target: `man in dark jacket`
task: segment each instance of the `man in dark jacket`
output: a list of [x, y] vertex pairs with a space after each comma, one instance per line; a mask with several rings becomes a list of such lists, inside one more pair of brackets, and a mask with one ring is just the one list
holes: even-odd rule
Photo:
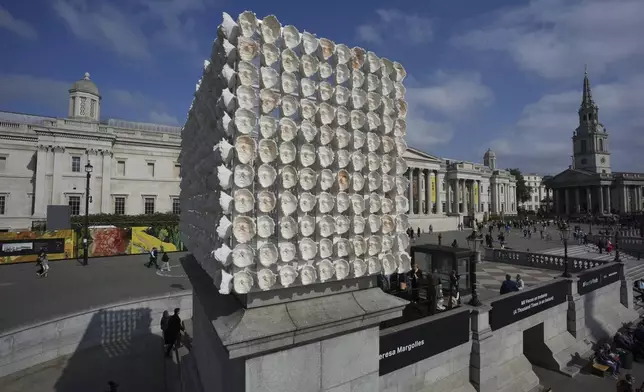
[[519, 291], [517, 284], [514, 282], [509, 274], [506, 274], [506, 279], [502, 284], [500, 290], [500, 294], [505, 294], [510, 292]]
[[168, 345], [166, 355], [169, 358], [172, 351], [180, 337], [180, 333], [185, 330], [183, 323], [179, 315], [180, 309], [175, 307], [174, 314], [169, 318], [167, 327], [166, 336], [166, 344]]

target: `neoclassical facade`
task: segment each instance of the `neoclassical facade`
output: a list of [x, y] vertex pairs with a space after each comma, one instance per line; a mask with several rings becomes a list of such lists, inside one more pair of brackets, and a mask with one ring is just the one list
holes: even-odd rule
[[610, 155], [609, 134], [604, 126], [599, 121], [599, 109], [593, 99], [588, 74], [584, 74], [582, 101], [578, 111], [579, 125], [573, 133], [573, 164], [567, 169], [551, 178], [544, 180], [545, 186], [553, 191], [553, 211], [560, 215], [564, 215], [626, 213], [638, 212], [643, 210], [642, 192], [644, 185], [644, 173], [613, 172], [611, 168]]
[[86, 173], [85, 166], [89, 161], [93, 168], [91, 175], [89, 213], [141, 214], [147, 212], [165, 212], [179, 209], [179, 175], [180, 127], [130, 122], [112, 119], [100, 121], [101, 95], [87, 73], [83, 78], [73, 84], [69, 91], [69, 107], [67, 118], [55, 118], [0, 111], [0, 230], [28, 230], [34, 221], [46, 219], [47, 205], [69, 204], [73, 214], [85, 214]]
[[532, 173], [524, 175], [524, 179], [527, 186], [530, 187], [530, 199], [525, 202], [519, 204], [519, 206], [523, 208], [527, 211], [538, 211], [547, 204], [552, 196], [552, 190], [547, 190], [543, 182], [545, 178], [535, 173]]

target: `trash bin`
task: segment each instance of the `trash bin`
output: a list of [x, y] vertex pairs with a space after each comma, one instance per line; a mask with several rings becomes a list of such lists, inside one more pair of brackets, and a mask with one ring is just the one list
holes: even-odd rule
[[633, 356], [632, 352], [625, 351], [621, 351], [619, 355], [620, 362], [623, 369], [630, 370], [633, 368]]

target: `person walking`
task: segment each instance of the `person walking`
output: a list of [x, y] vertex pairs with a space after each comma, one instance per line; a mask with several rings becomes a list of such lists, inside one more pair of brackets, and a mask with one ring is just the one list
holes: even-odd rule
[[165, 343], [167, 344], [166, 357], [170, 357], [172, 350], [179, 341], [180, 341], [181, 331], [185, 331], [185, 327], [179, 315], [180, 311], [180, 308], [174, 308], [174, 314], [168, 319], [168, 325], [166, 331]]
[[[516, 285], [518, 290], [520, 291], [524, 289], [525, 288], [525, 284], [523, 280], [520, 275], [521, 274], [517, 274], [516, 277]], [[529, 250], [528, 251], [529, 253]]]
[[162, 333], [162, 334], [164, 341], [164, 348], [167, 349], [167, 347], [165, 347], [167, 340], [167, 334], [169, 319], [170, 319], [169, 312], [165, 310], [162, 315], [161, 319], [160, 320], [160, 326]]
[[158, 252], [156, 248], [157, 247], [153, 247], [150, 252], [149, 256], [149, 260], [147, 264], [146, 263], [146, 267], [150, 268], [152, 265], [153, 264], [155, 265], [156, 269], [159, 269], [158, 261], [157, 260], [158, 256]]
[[161, 271], [165, 271], [170, 272], [171, 270], [169, 262], [169, 257], [166, 251], [163, 251], [162, 257], [161, 260], [162, 260]]
[[47, 254], [45, 250], [41, 250], [41, 251], [38, 257], [37, 262], [40, 267], [40, 271], [36, 274], [40, 277], [47, 277], [48, 275], [49, 267], [48, 258]]

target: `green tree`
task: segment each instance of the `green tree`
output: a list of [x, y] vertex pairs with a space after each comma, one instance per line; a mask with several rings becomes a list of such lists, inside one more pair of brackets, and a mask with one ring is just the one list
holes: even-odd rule
[[527, 185], [523, 176], [519, 168], [507, 169], [515, 178], [516, 182], [516, 196], [518, 203], [525, 203], [531, 199], [531, 187]]

